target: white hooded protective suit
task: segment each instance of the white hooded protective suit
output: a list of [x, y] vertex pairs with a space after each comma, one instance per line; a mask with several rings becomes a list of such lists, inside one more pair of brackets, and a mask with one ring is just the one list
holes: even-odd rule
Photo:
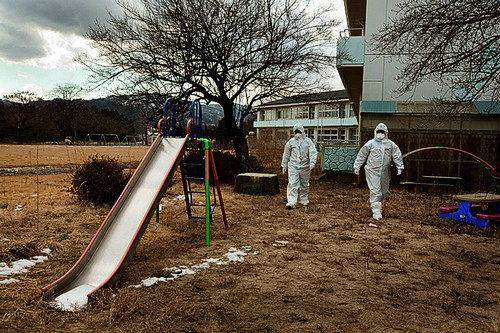
[[[389, 189], [390, 179], [391, 178], [390, 167], [391, 162], [395, 163], [399, 174], [404, 168], [404, 166], [401, 152], [399, 148], [395, 143], [388, 139], [388, 129], [385, 124], [381, 123], [376, 126], [374, 133], [374, 138], [368, 141], [360, 150], [357, 155], [354, 165], [354, 171], [358, 174], [362, 165], [366, 160], [365, 171], [366, 179], [370, 192], [370, 204], [374, 218], [378, 220], [382, 218], [382, 202]], [[385, 133], [385, 139], [377, 139], [376, 130], [383, 130]]]
[[299, 130], [301, 135], [296, 135], [286, 143], [283, 154], [281, 166], [288, 171], [287, 204], [288, 207], [293, 207], [296, 205], [299, 194], [301, 204], [306, 205], [309, 203], [308, 197], [309, 189], [309, 181], [311, 172], [311, 168], [316, 163], [317, 155], [317, 151], [314, 144], [311, 139], [305, 136], [304, 129], [300, 123], [295, 123], [293, 130]]

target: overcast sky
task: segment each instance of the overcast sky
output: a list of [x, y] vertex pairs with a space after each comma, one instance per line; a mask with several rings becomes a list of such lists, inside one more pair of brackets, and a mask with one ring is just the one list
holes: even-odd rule
[[[15, 91], [26, 90], [31, 91], [42, 97], [48, 97], [52, 89], [58, 85], [66, 83], [72, 83], [84, 85], [88, 74], [74, 59], [79, 53], [86, 53], [95, 54], [95, 50], [91, 50], [88, 40], [83, 37], [96, 20], [103, 22], [108, 18], [107, 10], [117, 14], [119, 9], [114, 0], [0, 0], [0, 98]], [[345, 17], [343, 9], [343, 0], [332, 0], [337, 10], [335, 16], [345, 22]], [[334, 89], [342, 89], [340, 82], [334, 82]], [[99, 91], [92, 94], [84, 97], [99, 96]], [[107, 91], [101, 94], [106, 95]]]

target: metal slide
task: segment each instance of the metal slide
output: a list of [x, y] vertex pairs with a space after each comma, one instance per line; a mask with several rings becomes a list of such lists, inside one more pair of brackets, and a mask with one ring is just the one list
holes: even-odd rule
[[67, 273], [56, 281], [42, 289], [43, 300], [50, 302], [55, 306], [67, 310], [74, 310], [86, 304], [89, 297], [100, 288], [117, 281], [120, 274], [125, 268], [158, 204], [174, 174], [187, 146], [188, 136], [184, 138], [163, 138], [159, 135], [137, 168], [129, 182], [101, 225], [81, 257]]

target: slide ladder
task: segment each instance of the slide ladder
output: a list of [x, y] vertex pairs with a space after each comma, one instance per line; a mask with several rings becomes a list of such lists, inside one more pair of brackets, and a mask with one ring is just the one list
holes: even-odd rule
[[[199, 99], [195, 99], [191, 104], [190, 109], [190, 123], [188, 123], [188, 129], [190, 140], [190, 144], [180, 164], [181, 173], [186, 205], [186, 211], [188, 218], [199, 219], [204, 219], [206, 222], [206, 244], [210, 246], [210, 224], [213, 220], [213, 213], [218, 204], [216, 199], [218, 195], [225, 228], [228, 229], [228, 225], [217, 173], [211, 145], [209, 140], [203, 137], [204, 128], [206, 134], [206, 125], [202, 120], [202, 111]], [[199, 210], [203, 207], [205, 212]]]

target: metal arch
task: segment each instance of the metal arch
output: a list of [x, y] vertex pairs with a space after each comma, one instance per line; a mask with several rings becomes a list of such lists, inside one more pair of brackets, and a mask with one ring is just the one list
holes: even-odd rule
[[158, 124], [158, 128], [161, 133], [162, 137], [168, 137], [166, 136], [175, 137], [176, 119], [176, 115], [175, 102], [173, 98], [168, 97], [164, 103], [163, 112], [163, 116], [160, 120]]
[[402, 157], [403, 159], [415, 153], [427, 150], [450, 150], [459, 152], [470, 156], [477, 162], [483, 166], [493, 179], [498, 191], [500, 188], [500, 174], [495, 168], [485, 161], [479, 157], [467, 151], [451, 147], [437, 146], [431, 147], [426, 147], [414, 150], [404, 154]]
[[485, 167], [489, 172], [489, 168], [490, 169], [498, 176], [496, 177], [500, 177], [500, 173], [492, 166], [488, 163], [479, 157], [471, 153], [464, 150], [459, 149], [451, 147], [435, 146], [433, 147], [427, 147], [414, 150], [404, 154], [402, 157], [403, 159], [406, 157], [418, 152], [428, 150], [451, 150], [466, 154], [470, 156]]
[[190, 118], [193, 119], [190, 130], [190, 138], [193, 139], [198, 139], [202, 138], [202, 110], [199, 97], [198, 99], [193, 100], [193, 101], [190, 106]]

